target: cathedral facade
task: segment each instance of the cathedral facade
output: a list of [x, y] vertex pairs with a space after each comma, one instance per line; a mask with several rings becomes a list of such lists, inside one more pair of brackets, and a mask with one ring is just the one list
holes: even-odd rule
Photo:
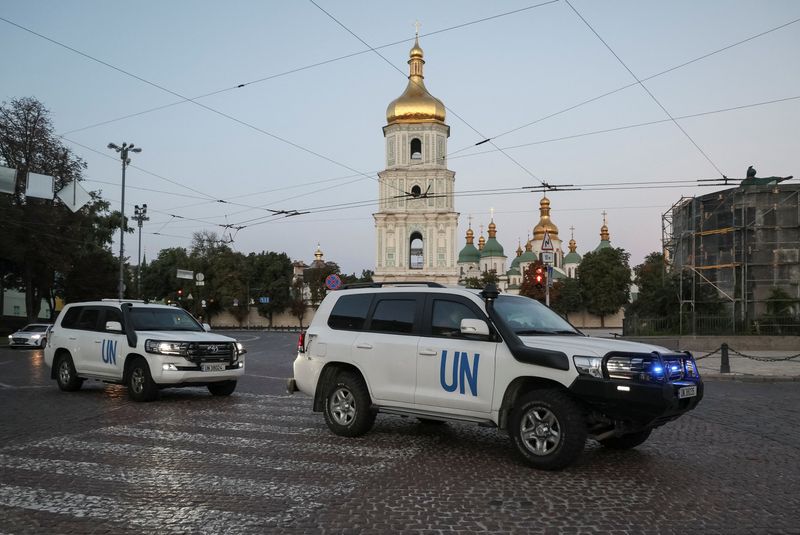
[[455, 173], [447, 168], [447, 143], [450, 127], [445, 123], [446, 113], [444, 104], [428, 92], [424, 84], [423, 67], [425, 63], [417, 38], [410, 52], [408, 84], [402, 95], [390, 103], [387, 109], [387, 124], [383, 128], [385, 143], [385, 169], [379, 173], [379, 210], [373, 214], [376, 230], [376, 267], [373, 279], [377, 282], [433, 281], [445, 284], [457, 284], [459, 277], [456, 254], [458, 215], [454, 208]]

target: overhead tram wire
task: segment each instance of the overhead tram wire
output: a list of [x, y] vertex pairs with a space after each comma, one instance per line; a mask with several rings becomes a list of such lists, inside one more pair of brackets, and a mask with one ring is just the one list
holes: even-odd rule
[[[641, 79], [642, 83], [682, 68], [730, 49], [776, 31], [787, 27], [800, 21], [799, 17], [788, 22], [761, 32], [692, 59]], [[492, 136], [491, 139], [494, 140], [570, 111], [612, 95], [629, 88], [639, 85], [639, 82], [634, 82], [625, 85], [549, 114], [519, 126]], [[483, 144], [485, 141], [473, 143], [455, 151], [448, 153], [448, 159], [456, 154]]]
[[[672, 118], [656, 120], [610, 128], [580, 133], [571, 135], [508, 146], [503, 147], [506, 150], [510, 150], [542, 144], [567, 140], [583, 137], [619, 131], [670, 122], [672, 122]], [[674, 119], [686, 119], [700, 117], [715, 114], [746, 109], [796, 100], [800, 99], [800, 94], [795, 96], [787, 97], [743, 105], [674, 117]], [[468, 157], [478, 156], [495, 152], [494, 150], [488, 150], [484, 151], [454, 156], [447, 155], [448, 159], [458, 159]]]
[[[69, 46], [2, 17], [1, 20], [54, 44], [139, 81], [191, 103], [201, 108], [239, 124], [302, 151], [315, 156], [328, 162], [364, 176], [381, 183], [381, 178], [371, 176], [313, 150], [287, 139], [226, 113], [191, 99], [161, 85], [151, 81]], [[386, 184], [392, 188], [400, 189], [390, 184]], [[58, 136], [66, 140], [64, 136]], [[221, 200], [218, 202], [226, 202]]]
[[[514, 158], [507, 154], [461, 116], [449, 107], [444, 108], [457, 118], [480, 137], [494, 146], [507, 158], [520, 168], [527, 174], [536, 180], [541, 183], [542, 187], [549, 189], [549, 184], [545, 181], [539, 178]], [[363, 44], [368, 47], [391, 67], [396, 70], [406, 78], [406, 74], [378, 51], [370, 45], [359, 36], [313, 0], [309, 0], [313, 5]], [[429, 96], [433, 97], [424, 86], [418, 84], [419, 89], [425, 91]]]
[[725, 175], [721, 170], [709, 156], [677, 121], [672, 115], [655, 96], [633, 72], [621, 58], [599, 34], [572, 4], [569, 0], [564, 0], [565, 2], [613, 55], [618, 61], [638, 83], [652, 99], [672, 121], [680, 130], [684, 135], [716, 170], [724, 179]]
[[[65, 135], [109, 124], [115, 122], [168, 108], [191, 101], [197, 100], [242, 88], [285, 76], [322, 66], [342, 60], [372, 52], [372, 49], [367, 49], [281, 72], [216, 90], [187, 99], [184, 99], [119, 117], [63, 132], [62, 134]], [[543, 2], [474, 20], [422, 34], [421, 37], [431, 36], [516, 14], [533, 9], [558, 2], [560, 0], [549, 0]], [[413, 39], [404, 39], [376, 46], [375, 49], [382, 49], [413, 41]], [[27, 29], [1, 17], [1, 20], [25, 30]]]

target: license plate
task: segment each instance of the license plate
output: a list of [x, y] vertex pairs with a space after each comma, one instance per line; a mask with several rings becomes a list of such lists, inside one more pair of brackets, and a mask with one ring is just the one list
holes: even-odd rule
[[201, 370], [204, 372], [208, 372], [225, 371], [226, 364], [222, 363], [205, 363], [201, 365]]
[[679, 399], [694, 397], [697, 395], [697, 386], [688, 386], [686, 387], [681, 387], [678, 392]]

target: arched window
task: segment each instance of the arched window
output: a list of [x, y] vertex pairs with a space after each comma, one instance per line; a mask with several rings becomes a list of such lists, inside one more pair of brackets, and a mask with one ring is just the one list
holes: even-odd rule
[[424, 269], [424, 257], [423, 248], [424, 246], [422, 236], [419, 232], [413, 232], [410, 237], [409, 260], [409, 269]]
[[421, 140], [417, 138], [413, 138], [410, 143], [410, 158], [413, 160], [418, 160], [422, 158], [422, 154], [421, 153], [422, 149], [422, 145]]

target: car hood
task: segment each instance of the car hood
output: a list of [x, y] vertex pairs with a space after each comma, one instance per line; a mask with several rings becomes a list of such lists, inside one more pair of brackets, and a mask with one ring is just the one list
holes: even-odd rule
[[140, 340], [152, 339], [166, 341], [195, 342], [226, 342], [224, 343], [237, 342], [234, 338], [214, 333], [204, 332], [180, 331], [137, 331], [137, 335]]
[[33, 335], [39, 335], [39, 337], [45, 336], [46, 332], [19, 331], [11, 334], [12, 337], [17, 338], [22, 338], [31, 339]]
[[567, 335], [560, 335], [546, 336], [541, 335], [537, 336], [520, 336], [520, 339], [526, 346], [563, 352], [570, 355], [602, 356], [609, 352], [613, 351], [643, 353], [650, 353], [656, 351], [662, 353], [674, 353], [670, 349], [660, 346], [614, 339]]

